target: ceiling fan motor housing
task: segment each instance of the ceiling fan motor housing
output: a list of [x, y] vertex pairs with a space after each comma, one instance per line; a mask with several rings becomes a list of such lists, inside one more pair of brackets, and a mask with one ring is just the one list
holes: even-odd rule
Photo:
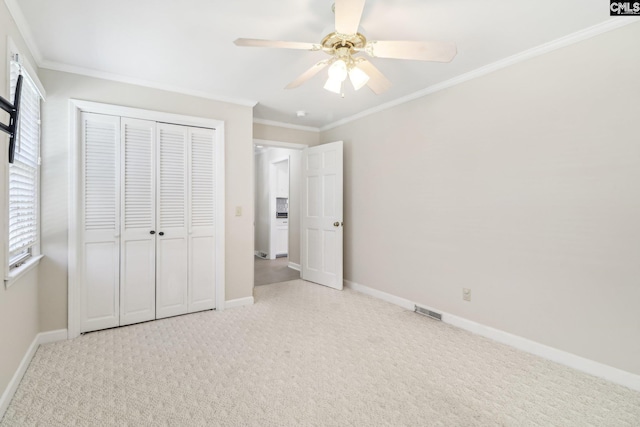
[[364, 35], [358, 33], [349, 35], [333, 32], [323, 38], [321, 44], [324, 51], [331, 55], [332, 55], [339, 49], [348, 48], [348, 52], [351, 54], [356, 53], [357, 50], [365, 48], [367, 41]]

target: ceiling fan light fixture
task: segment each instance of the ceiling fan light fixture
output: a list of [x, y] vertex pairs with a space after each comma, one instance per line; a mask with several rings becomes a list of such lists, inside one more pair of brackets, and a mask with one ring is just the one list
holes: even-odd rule
[[346, 62], [342, 59], [338, 59], [329, 67], [328, 74], [330, 80], [332, 79], [337, 81], [342, 82], [346, 79], [348, 73], [347, 66]]
[[364, 71], [354, 65], [349, 72], [349, 77], [351, 82], [353, 86], [356, 91], [366, 85], [370, 78]]
[[324, 86], [324, 89], [337, 94], [341, 94], [342, 88], [342, 80], [337, 79], [330, 76], [327, 80]]

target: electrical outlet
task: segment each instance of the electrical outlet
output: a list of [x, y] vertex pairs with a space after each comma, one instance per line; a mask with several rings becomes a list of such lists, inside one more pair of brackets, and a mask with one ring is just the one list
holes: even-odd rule
[[235, 211], [235, 216], [242, 216], [242, 207], [240, 206], [236, 206]]
[[463, 300], [466, 301], [471, 301], [471, 290], [467, 288], [463, 288]]

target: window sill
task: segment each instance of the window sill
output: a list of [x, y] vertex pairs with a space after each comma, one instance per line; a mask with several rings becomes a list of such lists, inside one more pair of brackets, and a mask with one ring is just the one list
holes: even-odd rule
[[44, 255], [37, 255], [33, 256], [22, 265], [10, 271], [7, 278], [5, 278], [5, 289], [9, 288], [19, 281], [19, 279], [30, 271], [37, 266]]

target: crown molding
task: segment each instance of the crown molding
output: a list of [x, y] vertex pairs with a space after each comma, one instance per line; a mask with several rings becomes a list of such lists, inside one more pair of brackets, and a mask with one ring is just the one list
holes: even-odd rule
[[4, 0], [5, 4], [17, 27], [19, 32], [37, 65], [39, 67], [43, 60], [43, 56], [38, 48], [30, 28], [22, 12], [17, 0]]
[[321, 130], [320, 128], [309, 126], [297, 125], [288, 123], [269, 120], [264, 119], [254, 118], [252, 123], [273, 126], [291, 129], [304, 131], [315, 132], [320, 132]]
[[40, 68], [87, 76], [90, 77], [113, 81], [145, 87], [157, 89], [211, 100], [249, 107], [253, 107], [257, 105], [258, 101], [244, 99], [231, 97], [217, 96], [207, 92], [188, 89], [182, 87], [166, 84], [151, 81], [113, 73], [104, 72], [92, 69], [65, 64], [47, 60], [43, 60]]
[[20, 8], [18, 0], [4, 0], [8, 10], [16, 24], [19, 31], [36, 63], [39, 68], [47, 69], [82, 75], [106, 80], [115, 81], [177, 93], [222, 102], [243, 106], [254, 107], [259, 101], [228, 97], [217, 96], [203, 91], [196, 91], [176, 86], [164, 84], [117, 74], [104, 72], [100, 71], [56, 62], [44, 59], [41, 52], [37, 46], [36, 42], [30, 27]]
[[321, 132], [329, 130], [365, 117], [443, 90], [507, 67], [582, 41], [593, 37], [640, 21], [640, 18], [632, 17], [615, 17], [603, 22], [552, 41], [527, 50], [442, 82], [408, 95], [369, 109], [319, 128]]

